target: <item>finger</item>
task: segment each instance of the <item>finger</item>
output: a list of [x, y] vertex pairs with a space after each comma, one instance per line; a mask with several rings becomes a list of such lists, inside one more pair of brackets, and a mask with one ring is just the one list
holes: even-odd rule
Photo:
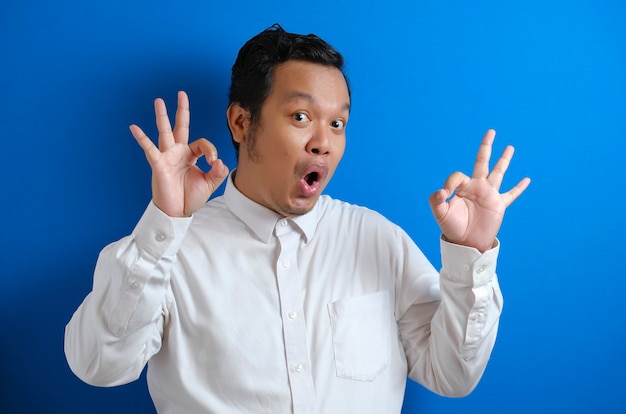
[[444, 184], [443, 188], [446, 193], [446, 198], [448, 198], [457, 190], [465, 184], [470, 182], [470, 177], [459, 171], [453, 173], [449, 176]]
[[514, 148], [511, 146], [507, 146], [496, 164], [490, 173], [489, 172], [488, 180], [494, 187], [499, 190], [501, 184], [504, 176], [509, 166], [514, 153]]
[[159, 150], [141, 128], [136, 125], [132, 125], [129, 127], [133, 136], [143, 150], [148, 161], [152, 165], [153, 161], [157, 160], [161, 154]]
[[211, 168], [205, 175], [205, 179], [209, 185], [212, 189], [213, 192], [219, 187], [226, 178], [228, 176], [229, 170], [222, 161], [221, 159], [217, 159], [210, 163]]
[[433, 193], [429, 198], [429, 202], [433, 215], [438, 223], [447, 215], [449, 207], [448, 203], [446, 202], [447, 196], [447, 190], [441, 189]]
[[211, 168], [205, 175], [205, 179], [212, 192], [217, 189], [228, 175], [229, 170], [221, 160], [217, 158], [218, 154], [215, 146], [209, 141], [203, 138], [202, 138], [195, 141], [191, 144], [189, 146], [193, 154], [198, 158], [204, 156]]
[[437, 191], [430, 196], [429, 201], [435, 219], [439, 222], [445, 217], [449, 209], [448, 200], [453, 194], [455, 190], [462, 186], [470, 180], [468, 176], [460, 172], [455, 172], [448, 177], [443, 188]]
[[492, 145], [495, 138], [495, 130], [489, 129], [485, 134], [482, 141], [478, 151], [474, 168], [473, 173], [473, 177], [478, 178], [487, 178], [489, 173], [489, 163], [491, 155], [492, 149]]
[[155, 111], [156, 123], [159, 134], [158, 141], [158, 146], [161, 151], [165, 150], [176, 143], [173, 134], [171, 124], [168, 116], [166, 107], [165, 103], [162, 98], [157, 98], [154, 103]]
[[204, 138], [201, 138], [188, 145], [190, 149], [196, 158], [196, 160], [204, 156], [208, 164], [210, 164], [217, 159], [217, 150], [215, 146], [211, 142]]
[[173, 134], [174, 138], [176, 142], [187, 144], [189, 137], [190, 113], [190, 108], [188, 96], [184, 91], [179, 91], [178, 96], [178, 104], [176, 114], [175, 124]]
[[527, 188], [531, 182], [530, 178], [526, 177], [520, 181], [517, 185], [507, 192], [502, 194], [502, 199], [507, 207], [513, 203]]

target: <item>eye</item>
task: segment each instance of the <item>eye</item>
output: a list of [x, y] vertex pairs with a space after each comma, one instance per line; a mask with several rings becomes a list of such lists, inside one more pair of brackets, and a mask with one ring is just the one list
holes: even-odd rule
[[309, 122], [310, 120], [310, 118], [305, 113], [299, 112], [294, 114], [293, 113], [292, 117], [296, 122], [301, 123]]
[[331, 122], [331, 127], [335, 129], [342, 129], [345, 127], [345, 123], [343, 120], [339, 119], [338, 119]]

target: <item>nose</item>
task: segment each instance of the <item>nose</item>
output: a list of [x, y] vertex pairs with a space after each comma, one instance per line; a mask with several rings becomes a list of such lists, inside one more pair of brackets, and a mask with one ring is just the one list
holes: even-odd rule
[[329, 136], [331, 132], [326, 128], [320, 125], [313, 132], [313, 134], [307, 144], [307, 151], [313, 154], [318, 155], [326, 155], [330, 153], [331, 147], [331, 140]]

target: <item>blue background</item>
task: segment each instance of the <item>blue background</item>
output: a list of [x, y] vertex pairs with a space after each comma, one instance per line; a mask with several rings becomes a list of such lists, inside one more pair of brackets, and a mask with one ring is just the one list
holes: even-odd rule
[[411, 382], [408, 386], [404, 413], [617, 413], [626, 411], [625, 351], [624, 178], [626, 127], [626, 6], [620, 1], [564, 1], [485, 2], [404, 0], [377, 3], [347, 0], [305, 2], [113, 1], [35, 1], [3, 0], [0, 6], [0, 197], [0, 276], [0, 413], [153, 413], [144, 380], [113, 389], [94, 388], [80, 382], [67, 368], [63, 352], [63, 328], [89, 289], [96, 257], [103, 246], [129, 233], [150, 199], [150, 169], [127, 127], [136, 122], [154, 135], [152, 100], [159, 95], [174, 107], [177, 89], [187, 90], [191, 100], [193, 137], [205, 136], [215, 142], [229, 167], [236, 165], [224, 118], [230, 67], [244, 41], [276, 21], [290, 31], [319, 34], [344, 53], [354, 95], [347, 153], [327, 191], [335, 197], [376, 209], [404, 227], [438, 267], [438, 228], [431, 217], [427, 199], [454, 169], [471, 172], [475, 151], [486, 128], [497, 129], [496, 152], [511, 143], [518, 149], [504, 184], [506, 190], [526, 175], [534, 179], [528, 191], [508, 210], [500, 236], [502, 244], [499, 272], [506, 303], [499, 336], [490, 364], [477, 390], [464, 400], [438, 397]]

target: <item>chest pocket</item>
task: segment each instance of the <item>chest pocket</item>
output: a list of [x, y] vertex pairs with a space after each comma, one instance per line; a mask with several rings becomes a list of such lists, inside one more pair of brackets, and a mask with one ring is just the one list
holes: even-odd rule
[[389, 366], [391, 359], [391, 344], [393, 313], [390, 304], [390, 294], [386, 290], [358, 297], [343, 299], [327, 305], [330, 319], [336, 372], [337, 377], [362, 381], [373, 381]]

